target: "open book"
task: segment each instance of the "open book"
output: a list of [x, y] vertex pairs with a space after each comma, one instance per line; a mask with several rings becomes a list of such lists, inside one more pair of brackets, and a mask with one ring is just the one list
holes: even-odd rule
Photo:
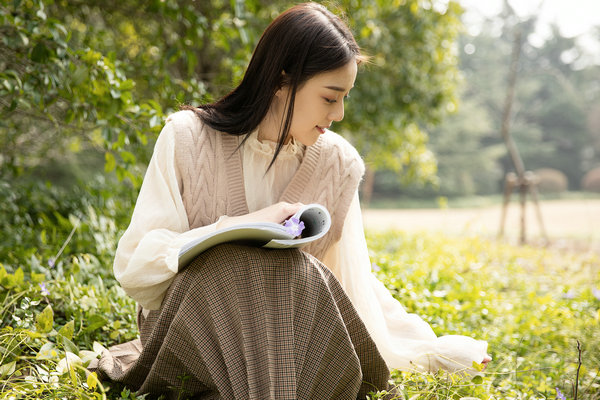
[[309, 204], [304, 206], [289, 219], [294, 218], [305, 225], [300, 236], [296, 236], [282, 224], [267, 222], [261, 222], [238, 225], [217, 230], [193, 240], [185, 245], [180, 249], [178, 261], [179, 268], [184, 267], [202, 252], [216, 245], [227, 242], [234, 242], [253, 246], [269, 248], [296, 248], [301, 247], [324, 236], [328, 231], [331, 225], [331, 217], [326, 208], [318, 204]]

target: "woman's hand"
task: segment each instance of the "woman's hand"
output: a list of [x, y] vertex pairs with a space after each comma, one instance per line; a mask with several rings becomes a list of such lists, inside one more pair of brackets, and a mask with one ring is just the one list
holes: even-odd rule
[[241, 224], [257, 222], [265, 222], [282, 223], [287, 219], [298, 211], [303, 205], [302, 203], [294, 203], [280, 202], [262, 209], [242, 216], [228, 217], [223, 218], [217, 225], [217, 229], [225, 228]]
[[486, 355], [481, 363], [483, 366], [483, 370], [485, 370], [486, 369], [488, 365], [492, 360], [491, 356], [490, 356], [486, 354]]

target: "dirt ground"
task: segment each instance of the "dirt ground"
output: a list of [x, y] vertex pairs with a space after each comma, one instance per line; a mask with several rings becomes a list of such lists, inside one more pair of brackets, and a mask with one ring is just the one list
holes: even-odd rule
[[[363, 209], [364, 224], [366, 229], [377, 230], [397, 229], [407, 231], [436, 231], [454, 235], [481, 235], [487, 237], [496, 237], [499, 233], [502, 206], [498, 205], [489, 207], [457, 209]], [[564, 200], [544, 201], [540, 203], [542, 219], [547, 235], [552, 243], [571, 247], [576, 246], [582, 250], [591, 249], [600, 251], [600, 199], [588, 199], [586, 200]], [[519, 237], [521, 212], [519, 205], [513, 202], [508, 206], [505, 228], [505, 237], [510, 241], [517, 241]], [[528, 203], [526, 210], [526, 237], [529, 242], [540, 242], [543, 238], [541, 226], [532, 203]]]

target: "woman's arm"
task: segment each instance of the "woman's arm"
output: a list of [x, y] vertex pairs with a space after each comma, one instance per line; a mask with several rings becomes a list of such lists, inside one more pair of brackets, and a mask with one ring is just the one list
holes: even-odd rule
[[130, 224], [119, 242], [114, 261], [114, 272], [116, 278], [127, 293], [146, 309], [158, 309], [165, 293], [178, 271], [178, 255], [181, 247], [193, 239], [212, 232], [217, 229], [239, 224], [260, 221], [266, 221], [279, 223], [295, 213], [302, 205], [282, 202], [246, 215], [230, 217], [222, 216], [213, 224], [189, 230], [187, 213], [180, 194], [179, 178], [175, 164], [175, 125], [169, 118], [158, 139], [135, 206]]
[[471, 367], [474, 360], [479, 363], [490, 361], [486, 353], [488, 343], [467, 337], [455, 335], [437, 337], [428, 323], [417, 315], [406, 311], [399, 301], [395, 299], [383, 284], [371, 273], [371, 264], [365, 237], [358, 195], [356, 192], [345, 221], [340, 241], [331, 247], [324, 257], [323, 261], [337, 277], [364, 323], [389, 367], [407, 370], [423, 369], [433, 371], [440, 369], [451, 371], [464, 370], [475, 372]]
[[186, 211], [180, 193], [174, 158], [174, 125], [168, 120], [157, 141], [140, 190], [129, 226], [121, 238], [116, 253], [113, 267], [116, 278], [127, 293], [147, 309], [158, 309], [167, 289], [178, 270], [178, 257], [179, 249], [190, 240], [215, 230], [217, 223], [190, 230]]

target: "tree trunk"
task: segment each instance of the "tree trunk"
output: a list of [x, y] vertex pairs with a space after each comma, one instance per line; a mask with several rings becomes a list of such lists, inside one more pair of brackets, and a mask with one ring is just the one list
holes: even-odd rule
[[361, 187], [361, 202], [364, 208], [368, 208], [372, 198], [374, 184], [375, 170], [367, 166], [365, 171], [365, 175]]

